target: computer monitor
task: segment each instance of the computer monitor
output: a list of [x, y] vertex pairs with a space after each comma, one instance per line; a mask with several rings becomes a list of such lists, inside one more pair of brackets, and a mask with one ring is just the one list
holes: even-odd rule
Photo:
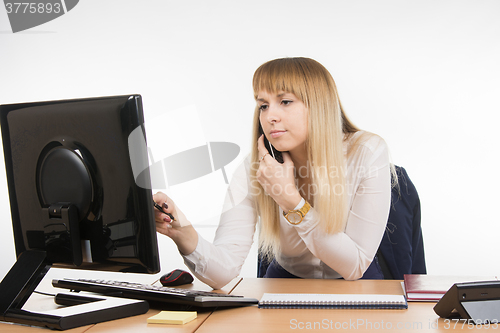
[[[0, 294], [9, 293], [0, 303], [0, 310], [9, 322], [6, 312], [18, 311], [51, 266], [92, 270], [144, 273], [156, 273], [160, 271], [151, 188], [137, 186], [130, 158], [141, 159], [140, 164], [148, 165], [147, 152], [143, 141], [145, 137], [141, 95], [118, 96], [16, 104], [0, 105], [0, 119], [16, 252], [18, 256], [17, 262], [2, 282]], [[143, 137], [129, 134], [142, 126]], [[149, 175], [142, 173], [141, 183], [150, 182]]]

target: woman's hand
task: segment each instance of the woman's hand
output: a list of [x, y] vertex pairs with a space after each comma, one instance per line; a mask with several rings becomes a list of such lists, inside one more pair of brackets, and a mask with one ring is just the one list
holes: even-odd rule
[[180, 209], [176, 207], [174, 202], [165, 194], [161, 192], [159, 192], [153, 195], [153, 199], [158, 205], [162, 207], [165, 212], [170, 214], [174, 217], [174, 221], [167, 215], [155, 208], [156, 231], [169, 237], [176, 243], [176, 244], [180, 252], [185, 255], [192, 253], [196, 248], [198, 241], [198, 235], [196, 231], [192, 226]]
[[257, 172], [257, 179], [267, 194], [269, 194], [284, 211], [293, 210], [301, 200], [300, 194], [295, 185], [294, 168], [294, 164], [287, 152], [282, 153], [284, 162], [282, 165], [270, 155], [264, 144], [264, 135], [261, 135], [258, 140], [258, 148], [260, 159], [259, 168]]

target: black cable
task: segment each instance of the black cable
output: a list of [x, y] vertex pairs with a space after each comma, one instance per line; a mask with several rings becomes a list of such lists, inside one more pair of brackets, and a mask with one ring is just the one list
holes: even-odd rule
[[54, 297], [56, 296], [55, 294], [51, 294], [38, 291], [34, 291], [33, 293], [34, 293], [46, 296]]

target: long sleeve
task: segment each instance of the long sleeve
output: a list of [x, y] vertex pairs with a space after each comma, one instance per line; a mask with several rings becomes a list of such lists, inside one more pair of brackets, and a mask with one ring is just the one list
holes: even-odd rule
[[[346, 188], [349, 200], [349, 211], [345, 231], [335, 234], [326, 234], [319, 224], [319, 214], [312, 208], [300, 225], [292, 226], [283, 219], [281, 225], [282, 229], [282, 255], [278, 258], [278, 262], [291, 273], [306, 278], [329, 278], [342, 277], [347, 280], [352, 280], [361, 278], [373, 259], [382, 238], [389, 212], [391, 191], [390, 168], [387, 146], [381, 138], [375, 136], [365, 142], [347, 162], [348, 172]], [[288, 239], [285, 244], [283, 239]]]
[[185, 263], [200, 280], [216, 289], [220, 289], [238, 275], [251, 247], [257, 219], [255, 205], [249, 190], [248, 166], [249, 162], [247, 160], [238, 167], [233, 177], [226, 196], [222, 215], [216, 233], [213, 244], [199, 236], [198, 244], [194, 252], [184, 257]]
[[[331, 235], [325, 233], [319, 223], [319, 216], [313, 207], [298, 226], [290, 225], [280, 214], [280, 228], [281, 252], [276, 259], [290, 273], [305, 278], [344, 278], [350, 280], [359, 279], [371, 263], [379, 245], [387, 222], [390, 204], [391, 187], [389, 162], [387, 146], [381, 138], [374, 136], [363, 143], [347, 161], [347, 182], [346, 187], [349, 209], [345, 231]], [[238, 275], [252, 244], [257, 220], [257, 215], [254, 200], [251, 195], [247, 160], [237, 171], [233, 177], [225, 202], [224, 209], [213, 244], [200, 237], [198, 244], [194, 252], [184, 257], [185, 263], [199, 279], [214, 288], [221, 288]]]

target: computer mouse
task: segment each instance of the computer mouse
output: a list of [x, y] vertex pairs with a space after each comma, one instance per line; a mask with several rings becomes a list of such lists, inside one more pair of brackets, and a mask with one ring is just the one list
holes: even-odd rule
[[173, 271], [164, 275], [160, 278], [160, 283], [164, 286], [174, 286], [192, 283], [194, 279], [192, 275], [188, 272], [184, 271], [180, 269], [177, 269]]

